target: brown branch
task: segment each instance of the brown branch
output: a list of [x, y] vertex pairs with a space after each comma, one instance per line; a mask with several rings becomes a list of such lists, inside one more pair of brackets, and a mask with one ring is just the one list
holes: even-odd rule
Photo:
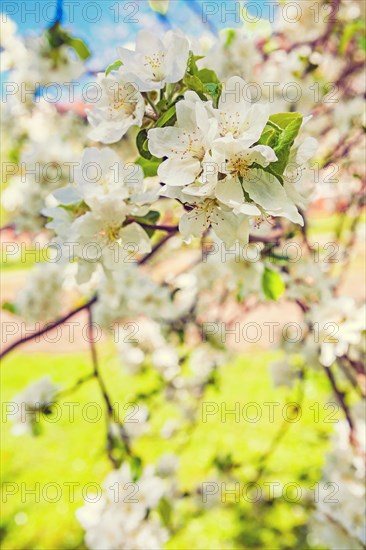
[[36, 338], [45, 334], [63, 324], [80, 312], [91, 307], [97, 300], [97, 296], [95, 296], [86, 303], [73, 310], [66, 315], [55, 321], [46, 325], [38, 331], [22, 338], [14, 342], [8, 347], [0, 353], [0, 359], [2, 359], [12, 351], [17, 348], [21, 345]]
[[153, 257], [160, 248], [172, 237], [174, 233], [170, 233], [167, 235], [162, 239], [153, 247], [152, 251], [139, 261], [139, 265], [143, 265], [149, 261], [151, 257]]
[[94, 334], [92, 311], [92, 307], [90, 304], [88, 308], [89, 332], [90, 330], [89, 339], [93, 370], [93, 375], [97, 381], [103, 398], [105, 402], [107, 411], [107, 421], [106, 425], [108, 458], [109, 458], [114, 468], [118, 468], [119, 466], [118, 460], [113, 456], [113, 451], [114, 447], [113, 440], [113, 436], [110, 430], [110, 422], [115, 423], [119, 426], [120, 435], [123, 442], [126, 453], [131, 455], [131, 451], [127, 434], [124, 428], [120, 423], [116, 416], [115, 411], [104, 381], [100, 373], [97, 352], [95, 343], [93, 338]]
[[277, 243], [280, 239], [280, 238], [284, 236], [284, 232], [283, 229], [279, 229], [274, 231], [268, 236], [264, 236], [250, 235], [249, 238], [249, 242], [252, 243], [258, 243], [273, 244]]
[[333, 390], [342, 409], [344, 413], [350, 429], [350, 441], [352, 444], [356, 444], [355, 435], [355, 428], [353, 420], [351, 416], [350, 411], [345, 401], [345, 393], [340, 390], [337, 385], [333, 372], [330, 367], [324, 367], [324, 370], [331, 384]]
[[152, 225], [139, 222], [135, 222], [137, 223], [142, 227], [148, 229], [162, 231], [170, 233], [176, 233], [179, 231], [179, 227], [177, 226], [159, 225]]
[[97, 353], [95, 343], [93, 338], [94, 334], [93, 326], [92, 311], [91, 305], [89, 305], [87, 309], [88, 313], [89, 325], [89, 332], [90, 330], [89, 338], [90, 348], [92, 360], [93, 370], [94, 375], [98, 382], [103, 397], [105, 401], [109, 417], [113, 417], [114, 411], [113, 406], [110, 399], [108, 394], [103, 380], [100, 374], [99, 369]]
[[[63, 324], [80, 312], [86, 309], [90, 310], [91, 307], [99, 300], [96, 294], [93, 298], [81, 306], [73, 310], [66, 315], [55, 321], [46, 325], [41, 329], [12, 343], [12, 344], [0, 353], [0, 360], [2, 359], [12, 351], [27, 342], [35, 339], [45, 334]], [[175, 233], [170, 233], [155, 245], [151, 252], [138, 261], [138, 265], [144, 265]]]
[[[97, 294], [93, 298], [81, 306], [73, 310], [63, 317], [53, 322], [46, 325], [40, 330], [22, 338], [14, 342], [7, 348], [0, 353], [0, 360], [2, 359], [12, 351], [27, 342], [35, 339], [65, 323], [71, 318], [80, 312], [86, 309], [90, 310], [90, 309], [98, 300]], [[138, 261], [138, 265], [144, 265], [153, 257], [176, 232], [176, 228], [168, 226], [159, 226], [164, 228], [169, 227], [169, 233], [154, 246], [150, 253], [146, 255]], [[279, 229], [268, 236], [250, 236], [249, 242], [277, 243], [283, 235], [283, 230]]]
[[64, 397], [72, 393], [80, 387], [86, 382], [90, 381], [91, 380], [95, 378], [94, 372], [93, 372], [78, 379], [74, 385], [61, 391], [57, 393], [57, 399], [63, 398]]

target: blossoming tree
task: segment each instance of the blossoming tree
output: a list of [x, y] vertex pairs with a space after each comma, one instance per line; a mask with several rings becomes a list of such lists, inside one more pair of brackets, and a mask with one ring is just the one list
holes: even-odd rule
[[[80, 76], [90, 52], [82, 41], [70, 35], [56, 21], [43, 36], [24, 43], [10, 20], [4, 27], [2, 57], [18, 89], [3, 102], [4, 158], [14, 170], [8, 170], [3, 202], [9, 218], [5, 231], [35, 239], [41, 237], [55, 256], [36, 266], [14, 301], [2, 304], [4, 309], [29, 321], [47, 323], [35, 334], [14, 340], [3, 349], [3, 357], [34, 337], [56, 328], [84, 310], [88, 315], [92, 367], [90, 375], [78, 380], [76, 388], [92, 379], [98, 383], [107, 421], [105, 449], [111, 463], [102, 498], [79, 509], [76, 515], [85, 532], [85, 542], [89, 549], [160, 549], [180, 527], [176, 510], [190, 499], [188, 516], [197, 514], [200, 486], [183, 491], [179, 483], [179, 437], [199, 423], [200, 405], [235, 353], [220, 328], [232, 329], [245, 312], [269, 302], [292, 303], [301, 317], [301, 338], [286, 337], [279, 344], [281, 358], [269, 367], [275, 385], [304, 388], [308, 371], [315, 368], [327, 381], [344, 415], [324, 467], [324, 480], [339, 483], [342, 495], [337, 505], [320, 498], [310, 523], [314, 543], [331, 548], [366, 548], [362, 503], [364, 407], [364, 309], [355, 299], [340, 292], [342, 278], [351, 261], [364, 202], [365, 175], [359, 152], [365, 126], [362, 111], [364, 45], [361, 5], [353, 1], [319, 2], [332, 13], [314, 26], [309, 2], [294, 26], [279, 17], [274, 29], [248, 35], [241, 29], [226, 29], [203, 43], [177, 30], [160, 36], [144, 30], [138, 33], [134, 49], [118, 48], [116, 61], [96, 76], [98, 99], [86, 109], [87, 120], [38, 98], [38, 87], [50, 82], [67, 82]], [[153, 370], [155, 385], [135, 396], [134, 422], [123, 421], [112, 398], [112, 389], [102, 375], [93, 334], [98, 326], [113, 336], [123, 371], [132, 377]], [[48, 414], [66, 391], [47, 378], [36, 381], [13, 399], [20, 411], [13, 416], [15, 434], [38, 433], [42, 414]], [[163, 403], [174, 408], [176, 421], [166, 422], [159, 435], [172, 440], [172, 451], [149, 463], [136, 443], [146, 433]], [[309, 212], [319, 202], [339, 219], [334, 238], [336, 250], [313, 246], [309, 237]], [[236, 467], [228, 450], [225, 463], [216, 460], [219, 479], [236, 480]], [[165, 2], [150, 2], [161, 14], [172, 8]], [[34, 91], [33, 99], [20, 93], [23, 82]], [[34, 176], [22, 171], [37, 166]], [[301, 94], [291, 95], [288, 83]], [[260, 463], [256, 482], [266, 465]], [[330, 179], [336, 166], [337, 181]]]

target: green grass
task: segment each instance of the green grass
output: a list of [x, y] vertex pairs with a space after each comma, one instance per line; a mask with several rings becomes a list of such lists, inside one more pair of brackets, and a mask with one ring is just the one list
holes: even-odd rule
[[[65, 405], [61, 406], [61, 418], [58, 422], [42, 421], [42, 434], [36, 437], [24, 436], [16, 437], [11, 434], [11, 423], [2, 418], [2, 474], [4, 482], [12, 482], [32, 489], [38, 481], [42, 490], [47, 483], [59, 483], [62, 497], [54, 504], [41, 497], [38, 503], [32, 495], [24, 499], [21, 488], [2, 505], [3, 550], [40, 550], [84, 548], [82, 541], [83, 534], [75, 517], [75, 510], [83, 504], [82, 486], [93, 481], [101, 484], [110, 467], [105, 455], [105, 418], [95, 423], [88, 422], [82, 414], [83, 407], [90, 402], [103, 403], [95, 381], [89, 381], [75, 392], [64, 397], [62, 402], [77, 402], [74, 422], [69, 423]], [[174, 515], [176, 532], [167, 545], [171, 549], [199, 549], [270, 548], [303, 550], [306, 546], [305, 527], [311, 508], [310, 489], [319, 479], [330, 432], [334, 424], [325, 424], [323, 407], [330, 393], [327, 384], [317, 373], [312, 373], [306, 383], [301, 419], [291, 424], [283, 440], [270, 457], [260, 482], [264, 498], [269, 494], [264, 482], [297, 483], [302, 490], [303, 498], [295, 505], [282, 497], [251, 503], [241, 497], [238, 503], [230, 502], [199, 512], [190, 499], [183, 499], [176, 504]], [[162, 453], [177, 450], [180, 459], [179, 480], [182, 490], [191, 491], [204, 481], [227, 479], [214, 465], [215, 460], [231, 461], [237, 465], [233, 472], [243, 486], [255, 479], [259, 458], [267, 452], [281, 425], [283, 405], [289, 400], [296, 401], [298, 390], [272, 389], [267, 372], [268, 364], [274, 354], [254, 350], [221, 369], [217, 387], [210, 388], [204, 400], [221, 408], [223, 403], [231, 410], [237, 401], [241, 408], [249, 402], [257, 402], [263, 411], [263, 418], [254, 424], [228, 415], [223, 423], [218, 413], [209, 417], [205, 423], [200, 419], [193, 431], [178, 434], [174, 439], [167, 441], [159, 436], [161, 425], [176, 412], [173, 404], [166, 405], [158, 395], [150, 405], [152, 431], [136, 442], [135, 448], [147, 464], [155, 461]], [[65, 387], [72, 387], [78, 378], [91, 371], [88, 354], [62, 355], [57, 356], [15, 353], [4, 361], [2, 369], [3, 402], [7, 402], [30, 382], [47, 375]], [[126, 376], [108, 346], [100, 350], [102, 370], [113, 401], [122, 404], [133, 401], [137, 392], [154, 387], [156, 377], [154, 372], [148, 372], [137, 377]], [[269, 420], [264, 402], [280, 402], [273, 424]], [[70, 502], [68, 487], [69, 482], [77, 483], [74, 502]], [[320, 402], [320, 423], [314, 423], [314, 402]]]

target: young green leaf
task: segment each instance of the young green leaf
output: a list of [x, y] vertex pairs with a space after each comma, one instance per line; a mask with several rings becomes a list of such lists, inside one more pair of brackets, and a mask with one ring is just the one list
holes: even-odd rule
[[90, 57], [91, 53], [84, 41], [79, 38], [68, 37], [66, 41], [67, 44], [74, 49], [77, 54], [81, 60], [85, 61], [86, 60]]
[[176, 120], [176, 109], [175, 105], [174, 105], [167, 110], [158, 120], [155, 126], [155, 127], [159, 127], [170, 126], [174, 124]]
[[282, 129], [278, 132], [278, 136], [274, 150], [278, 159], [275, 163], [271, 163], [270, 170], [275, 176], [282, 178], [285, 169], [289, 159], [290, 151], [299, 132], [303, 118], [300, 113], [295, 112], [293, 113], [282, 113], [271, 116], [269, 120], [275, 125]]
[[136, 145], [141, 156], [146, 159], [149, 160], [153, 157], [152, 156], [148, 149], [147, 131], [144, 129], [137, 134], [136, 141]]
[[275, 301], [283, 295], [285, 289], [285, 285], [279, 273], [267, 267], [265, 267], [262, 278], [262, 287], [264, 295], [269, 299]]
[[6, 302], [2, 304], [2, 309], [11, 313], [14, 314], [16, 313], [16, 309], [15, 304], [14, 304], [10, 302]]
[[136, 162], [136, 164], [142, 167], [144, 174], [145, 177], [153, 177], [157, 175], [157, 171], [160, 164], [161, 164], [162, 160], [152, 156], [151, 159], [147, 159], [143, 157], [139, 157]]
[[106, 70], [105, 73], [106, 77], [111, 71], [115, 70], [119, 70], [117, 69], [123, 64], [122, 61], [118, 60], [116, 60], [116, 61], [109, 65]]

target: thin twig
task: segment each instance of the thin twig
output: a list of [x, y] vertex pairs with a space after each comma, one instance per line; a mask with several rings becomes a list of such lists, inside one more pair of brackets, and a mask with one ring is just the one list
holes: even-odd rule
[[345, 401], [345, 394], [338, 387], [333, 372], [330, 367], [324, 367], [324, 370], [331, 384], [333, 390], [344, 413], [350, 429], [350, 441], [355, 444], [355, 426], [348, 407]]
[[38, 331], [26, 336], [21, 338], [13, 343], [3, 351], [2, 351], [0, 355], [0, 359], [2, 359], [12, 351], [27, 342], [37, 338], [45, 334], [63, 324], [80, 312], [91, 307], [97, 300], [97, 296], [95, 296], [86, 303], [73, 310], [66, 315], [55, 321], [46, 325]]
[[167, 235], [156, 244], [150, 253], [149, 253], [143, 258], [139, 261], [139, 265], [143, 265], [149, 261], [151, 257], [155, 255], [155, 254], [173, 235], [173, 233], [170, 233]]

